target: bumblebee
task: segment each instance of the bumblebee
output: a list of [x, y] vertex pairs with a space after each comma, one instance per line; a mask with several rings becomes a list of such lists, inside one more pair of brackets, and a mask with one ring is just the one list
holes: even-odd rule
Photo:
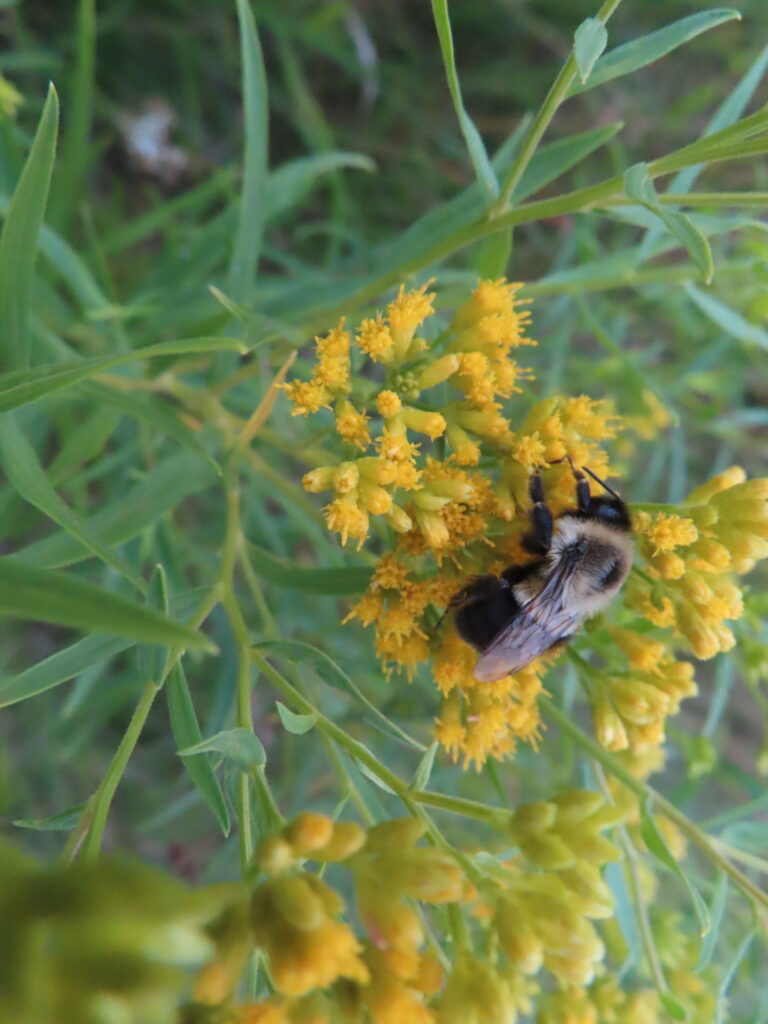
[[500, 576], [482, 575], [471, 580], [450, 602], [459, 635], [481, 653], [473, 671], [477, 680], [487, 683], [519, 671], [540, 655], [569, 641], [584, 620], [602, 610], [617, 594], [629, 574], [632, 562], [631, 520], [627, 506], [620, 496], [584, 466], [585, 471], [606, 493], [592, 496], [588, 479], [570, 460], [576, 483], [576, 505], [554, 518], [547, 504], [541, 470], [533, 474], [529, 482], [531, 528], [522, 541], [527, 551], [537, 557], [527, 564], [510, 566]]

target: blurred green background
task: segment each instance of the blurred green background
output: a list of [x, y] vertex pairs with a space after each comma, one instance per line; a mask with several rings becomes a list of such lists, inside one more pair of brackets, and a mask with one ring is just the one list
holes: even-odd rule
[[[16, 116], [0, 122], [0, 193], [11, 194], [52, 79], [61, 93], [63, 137], [47, 221], [74, 249], [42, 261], [35, 292], [36, 336], [42, 352], [62, 343], [81, 355], [228, 330], [231, 318], [208, 287], [226, 288], [244, 148], [239, 41], [235, 5], [224, 0], [103, 0], [97, 7], [93, 93], [88, 90], [87, 30], [77, 23], [87, 3], [0, 2], [1, 71], [24, 97]], [[245, 305], [279, 323], [275, 344], [256, 354], [260, 369], [227, 396], [233, 411], [247, 417], [289, 349], [329, 323], [313, 300], [368, 269], [414, 220], [473, 181], [451, 100], [427, 2], [291, 2], [253, 3], [268, 75], [270, 166], [296, 168], [306, 156], [345, 152], [312, 180], [287, 175], [268, 219], [257, 286]], [[557, 390], [613, 397], [620, 414], [642, 413], [641, 389], [653, 389], [676, 417], [661, 443], [641, 445], [625, 460], [622, 487], [631, 500], [677, 500], [709, 474], [738, 461], [757, 474], [765, 471], [768, 381], [763, 350], [714, 325], [681, 288], [696, 277], [680, 250], [644, 267], [634, 287], [563, 285], [556, 276], [637, 245], [644, 230], [617, 217], [569, 216], [525, 226], [516, 232], [508, 277], [536, 283], [533, 334], [541, 344], [529, 357], [539, 381], [516, 409]], [[164, 561], [175, 589], [208, 581], [216, 569], [223, 519], [221, 490], [194, 462], [194, 472], [142, 419], [64, 401], [26, 420], [54, 480], [75, 507], [90, 514], [115, 505], [157, 465], [171, 487], [166, 513], [127, 541], [125, 551], [138, 562]], [[53, 854], [106, 768], [137, 700], [136, 659], [120, 655], [79, 675], [76, 681], [3, 711], [0, 726], [6, 749], [5, 830], [35, 848]], [[768, 4], [755, 0], [739, 5], [743, 16], [699, 37], [665, 60], [566, 103], [545, 141], [622, 121], [622, 132], [542, 194], [583, 186], [692, 141], [768, 41]], [[465, 104], [492, 152], [537, 108], [593, 2], [457, 1], [450, 6]], [[682, 712], [666, 790], [702, 818], [763, 793], [754, 765], [763, 741], [760, 647], [764, 603], [757, 581], [749, 616], [742, 625], [741, 670], [731, 658], [703, 666], [699, 678], [704, 696]], [[163, 705], [156, 706], [117, 796], [106, 840], [201, 879], [228, 875], [237, 857], [183, 773]], [[316, 501], [295, 486], [308, 464], [301, 454], [324, 430], [292, 420], [283, 401], [255, 446], [262, 465], [246, 480], [247, 537], [278, 555], [329, 567], [366, 563], [325, 535]], [[408, 685], [382, 681], [366, 630], [337, 625], [349, 602], [330, 596], [304, 595], [267, 583], [266, 598], [282, 635], [316, 643], [341, 662], [384, 711], [427, 738], [437, 700], [428, 677]], [[257, 729], [269, 755], [269, 775], [287, 815], [316, 802], [332, 807], [333, 780], [318, 739], [282, 733], [270, 691], [260, 682], [253, 697]], [[767, 316], [768, 245], [759, 211], [747, 211], [717, 237], [715, 292], [758, 326]], [[224, 653], [215, 670], [191, 659], [190, 683], [205, 736], [227, 726], [233, 701], [232, 646], [219, 612], [212, 629]], [[574, 753], [565, 743], [549, 758], [526, 751], [503, 770], [503, 789], [532, 799], [573, 778]], [[610, 23], [609, 48], [715, 4], [627, 0]], [[66, 630], [5, 623], [1, 634], [6, 679], [76, 639]], [[52, 529], [3, 482], [0, 494], [0, 533], [5, 554], [42, 539]], [[736, 162], [707, 172], [700, 187], [768, 189], [766, 164]], [[171, 126], [153, 159], [141, 161], [134, 149], [150, 113]], [[440, 281], [461, 291], [476, 277], [473, 249], [452, 258]], [[692, 742], [701, 733], [716, 746], [715, 775], [691, 778]], [[489, 783], [438, 763], [433, 780], [470, 793]], [[333, 695], [326, 707], [353, 731], [369, 729], [349, 703]], [[81, 110], [92, 110], [92, 126], [84, 140], [68, 128]], [[202, 429], [202, 444], [215, 452], [211, 428]], [[574, 680], [564, 668], [557, 681], [569, 692]], [[768, 98], [761, 84], [750, 109]], [[244, 599], [246, 619], [259, 621]]]

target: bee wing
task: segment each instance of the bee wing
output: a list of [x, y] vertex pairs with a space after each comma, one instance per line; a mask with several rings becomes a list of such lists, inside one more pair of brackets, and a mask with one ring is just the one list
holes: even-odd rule
[[581, 622], [582, 616], [580, 612], [565, 607], [563, 603], [563, 581], [571, 571], [570, 565], [563, 565], [552, 574], [541, 591], [522, 607], [514, 618], [498, 634], [478, 659], [474, 669], [475, 678], [482, 682], [491, 682], [520, 670], [563, 638], [571, 635]]

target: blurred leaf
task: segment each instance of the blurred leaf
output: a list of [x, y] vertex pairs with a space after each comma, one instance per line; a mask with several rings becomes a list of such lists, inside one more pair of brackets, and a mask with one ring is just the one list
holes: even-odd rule
[[[119, 500], [102, 509], [86, 521], [108, 544], [118, 544], [135, 536], [189, 496], [205, 489], [216, 479], [209, 465], [187, 452], [180, 452], [156, 464], [146, 475], [143, 481], [120, 496]], [[47, 568], [58, 568], [78, 562], [88, 557], [88, 550], [70, 536], [62, 533], [55, 533], [17, 552], [17, 561]]]
[[646, 805], [641, 807], [641, 831], [642, 837], [650, 852], [655, 856], [667, 867], [684, 883], [691, 897], [696, 914], [699, 920], [701, 937], [706, 936], [711, 928], [711, 920], [708, 907], [700, 894], [683, 871], [677, 859], [673, 856], [657, 828], [654, 820]]
[[33, 276], [38, 244], [38, 234], [44, 215], [55, 154], [58, 122], [58, 97], [51, 83], [35, 137], [27, 160], [9, 206], [0, 240], [0, 367], [27, 367], [30, 362], [30, 342], [29, 323]]
[[717, 1002], [716, 1024], [722, 1024], [726, 1020], [727, 1004], [727, 993], [738, 969], [747, 953], [755, 935], [754, 927], [745, 937], [737, 948], [733, 957], [722, 976]]
[[228, 350], [243, 351], [242, 342], [236, 339], [219, 337], [204, 337], [161, 343], [131, 351], [39, 366], [32, 369], [15, 371], [0, 375], [0, 411], [6, 411], [37, 400], [51, 393], [76, 384], [97, 373], [146, 358], [153, 358]]
[[355, 758], [355, 763], [359, 771], [378, 788], [387, 793], [392, 795], [396, 795], [394, 790], [373, 771], [370, 769], [366, 763]]
[[113, 551], [93, 527], [61, 499], [51, 484], [32, 447], [11, 412], [0, 415], [0, 460], [12, 486], [23, 499], [37, 508], [103, 561], [129, 580], [140, 591], [145, 591], [145, 583], [123, 557]]
[[708, 241], [705, 237], [686, 215], [670, 210], [659, 203], [653, 184], [648, 174], [648, 165], [640, 163], [628, 168], [624, 176], [624, 181], [626, 194], [655, 214], [686, 249], [695, 265], [700, 269], [706, 283], [711, 281], [714, 271], [712, 256]]
[[584, 20], [577, 28], [574, 37], [574, 55], [582, 85], [587, 82], [596, 62], [605, 49], [608, 39], [608, 34], [604, 24], [599, 18], [591, 17]]
[[268, 167], [268, 117], [267, 82], [260, 42], [249, 0], [236, 0], [240, 34], [240, 47], [242, 67], [242, 96], [244, 112], [245, 150], [243, 167], [241, 200], [233, 252], [229, 272], [229, 287], [236, 302], [248, 301], [255, 279], [257, 262], [261, 248], [264, 222]]
[[296, 735], [302, 735], [310, 731], [316, 724], [317, 719], [315, 713], [305, 714], [299, 714], [292, 711], [279, 701], [275, 701], [279, 717], [284, 728], [290, 733]]
[[305, 566], [299, 563], [276, 557], [264, 549], [249, 543], [247, 549], [249, 560], [255, 572], [269, 582], [287, 589], [310, 593], [333, 595], [346, 595], [364, 592], [370, 580], [373, 572], [372, 568], [364, 567], [314, 568]]
[[[161, 683], [168, 656], [168, 648], [153, 645], [139, 647], [138, 654], [139, 673], [143, 684], [152, 683], [158, 687]], [[146, 606], [167, 615], [169, 613], [168, 586], [165, 570], [161, 564], [156, 564], [145, 595]]]
[[83, 803], [44, 818], [22, 818], [14, 820], [13, 823], [16, 827], [38, 831], [68, 831], [77, 826], [87, 805]]
[[306, 643], [288, 640], [266, 640], [253, 644], [255, 648], [267, 655], [274, 654], [285, 657], [292, 661], [310, 665], [317, 674], [326, 684], [351, 694], [365, 706], [384, 726], [390, 735], [394, 734], [399, 740], [403, 741], [413, 748], [424, 751], [425, 747], [412, 738], [384, 715], [362, 692], [333, 660], [321, 650]]
[[295, 206], [316, 184], [323, 175], [345, 168], [361, 169], [373, 173], [376, 168], [375, 162], [365, 155], [352, 152], [331, 151], [315, 154], [290, 161], [271, 172], [268, 180], [266, 200], [269, 218], [276, 217]]
[[658, 993], [661, 1004], [673, 1020], [682, 1021], [688, 1020], [688, 1015], [686, 1010], [674, 995], [668, 991], [659, 991]]
[[209, 752], [217, 752], [245, 773], [249, 773], [254, 769], [264, 766], [266, 762], [266, 753], [259, 739], [247, 728], [239, 727], [229, 730], [220, 732], [213, 736], [186, 748], [178, 750], [179, 756], [184, 757]]
[[476, 177], [488, 198], [495, 198], [500, 192], [497, 178], [478, 130], [464, 107], [456, 65], [451, 26], [447, 0], [432, 0], [432, 9], [438, 36], [450, 94]]
[[52, 217], [65, 234], [74, 205], [85, 193], [93, 110], [94, 75], [96, 40], [96, 0], [79, 0], [76, 31], [77, 45], [76, 59], [70, 78], [70, 86], [64, 104], [66, 114], [61, 144], [61, 158], [52, 195]]
[[416, 770], [412, 786], [417, 791], [424, 790], [428, 784], [432, 771], [436, 754], [439, 748], [439, 743], [434, 740], [422, 757]]
[[72, 679], [88, 668], [104, 663], [131, 646], [135, 641], [101, 635], [94, 635], [85, 638], [57, 652], [10, 679], [0, 682], [0, 708], [20, 702], [59, 685]]
[[[169, 673], [165, 688], [172, 731], [178, 749], [186, 749], [201, 743], [203, 739], [187, 681], [181, 663], [177, 662]], [[229, 811], [209, 756], [205, 752], [198, 755], [190, 755], [183, 758], [184, 767], [203, 798], [213, 812], [224, 835], [229, 835], [230, 827]]]
[[88, 632], [104, 632], [137, 640], [143, 643], [165, 644], [176, 647], [215, 650], [215, 646], [202, 634], [159, 613], [111, 592], [60, 573], [33, 568], [14, 558], [0, 558], [0, 614], [36, 621], [55, 623]]
[[748, 344], [755, 345], [762, 349], [768, 349], [768, 332], [750, 323], [739, 313], [711, 294], [702, 291], [691, 283], [684, 285], [687, 294], [705, 315], [720, 328], [733, 337]]
[[712, 959], [719, 937], [727, 902], [729, 882], [728, 875], [722, 871], [718, 875], [717, 883], [710, 907], [711, 928], [702, 941], [699, 957], [695, 966], [695, 971], [699, 973], [708, 967]]
[[738, 20], [742, 17], [736, 9], [720, 8], [691, 15], [658, 30], [619, 46], [605, 54], [598, 60], [586, 85], [575, 83], [568, 95], [573, 95], [633, 72], [659, 59], [704, 32], [730, 20]]

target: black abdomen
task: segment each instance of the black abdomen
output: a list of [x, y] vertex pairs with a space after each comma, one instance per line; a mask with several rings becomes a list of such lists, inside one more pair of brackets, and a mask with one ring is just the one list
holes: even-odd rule
[[455, 615], [455, 623], [459, 635], [476, 649], [483, 652], [500, 631], [505, 626], [513, 619], [519, 610], [520, 606], [509, 586], [505, 586], [497, 577], [483, 576], [474, 581], [460, 594], [460, 602]]

